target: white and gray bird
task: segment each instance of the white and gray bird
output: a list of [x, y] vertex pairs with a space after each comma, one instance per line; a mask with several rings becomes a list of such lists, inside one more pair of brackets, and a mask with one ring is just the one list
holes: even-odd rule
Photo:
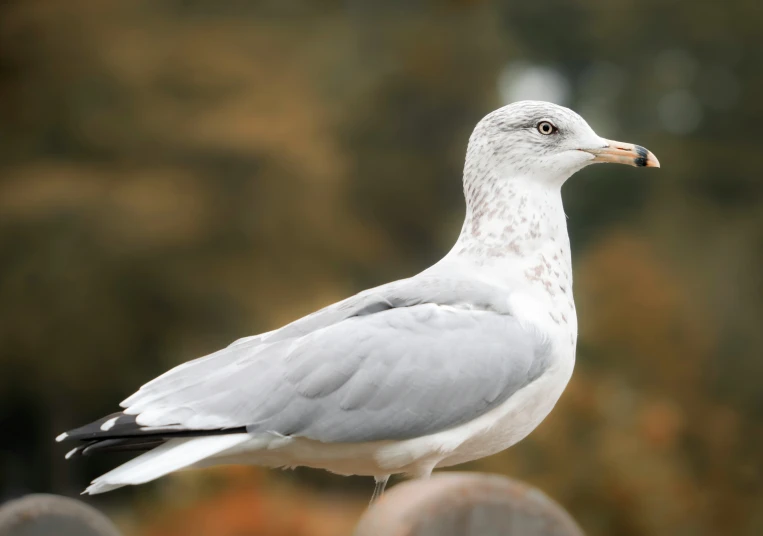
[[410, 278], [369, 289], [271, 332], [244, 338], [213, 354], [182, 364], [144, 385], [121, 404], [123, 410], [57, 437], [83, 442], [66, 456], [125, 450], [147, 451], [93, 481], [85, 492], [93, 494], [150, 481], [178, 470], [222, 464], [251, 464], [272, 467], [308, 466], [346, 475], [374, 476], [378, 496], [392, 473], [426, 478], [435, 468], [456, 465], [500, 452], [524, 438], [549, 414], [570, 379], [575, 359], [577, 320], [573, 298], [570, 247], [561, 195], [562, 184], [575, 172], [594, 162], [615, 162], [641, 167], [660, 167], [656, 157], [643, 147], [601, 139], [577, 113], [548, 102], [522, 101], [500, 108], [480, 120], [469, 140], [463, 177], [467, 216], [454, 247], [437, 264]]

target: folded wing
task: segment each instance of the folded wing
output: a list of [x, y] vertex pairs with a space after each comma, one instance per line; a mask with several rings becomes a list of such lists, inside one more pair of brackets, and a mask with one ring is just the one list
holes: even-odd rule
[[[238, 342], [208, 357], [187, 363], [154, 380], [124, 402], [124, 414], [116, 415], [110, 427], [105, 419], [68, 434], [74, 439], [98, 440], [131, 438], [137, 435], [167, 437], [230, 432], [270, 433], [329, 442], [350, 442], [414, 438], [458, 426], [500, 405], [519, 389], [535, 380], [549, 365], [551, 353], [539, 335], [523, 328], [500, 304], [509, 303], [499, 290], [485, 286], [432, 279], [411, 283], [411, 279], [368, 291], [273, 332]], [[152, 444], [141, 437], [141, 444]], [[123, 446], [112, 442], [110, 448]]]

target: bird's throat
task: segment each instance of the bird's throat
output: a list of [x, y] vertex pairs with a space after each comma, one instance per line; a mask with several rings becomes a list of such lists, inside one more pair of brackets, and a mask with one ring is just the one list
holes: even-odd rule
[[557, 249], [556, 254], [562, 256], [561, 260], [569, 260], [569, 242], [560, 189], [543, 185], [539, 185], [520, 179], [497, 179], [493, 181], [484, 181], [476, 187], [465, 186], [467, 212], [460, 236], [454, 249], [460, 255], [478, 255], [483, 258], [525, 257], [541, 251]]
[[566, 311], [564, 317], [575, 313], [572, 304], [572, 278], [569, 241], [560, 190], [544, 186], [529, 185], [524, 181], [481, 182], [488, 187], [481, 191], [467, 191], [467, 212], [460, 236], [449, 256], [456, 257], [459, 263], [465, 263], [497, 283], [513, 289], [519, 285], [553, 308]]

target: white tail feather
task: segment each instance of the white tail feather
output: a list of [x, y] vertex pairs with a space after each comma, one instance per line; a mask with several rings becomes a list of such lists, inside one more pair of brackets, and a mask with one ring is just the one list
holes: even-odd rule
[[251, 439], [252, 435], [245, 433], [208, 436], [202, 437], [173, 439], [154, 449], [141, 455], [134, 459], [95, 479], [84, 493], [91, 494], [103, 493], [123, 486], [140, 484], [145, 483], [194, 464], [206, 458], [213, 456]]

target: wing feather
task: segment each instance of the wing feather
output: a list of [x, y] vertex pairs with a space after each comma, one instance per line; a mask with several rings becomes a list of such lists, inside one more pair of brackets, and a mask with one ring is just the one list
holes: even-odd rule
[[[141, 434], [168, 427], [181, 432], [239, 429], [304, 437], [326, 442], [353, 442], [417, 437], [457, 426], [498, 406], [519, 389], [535, 380], [549, 365], [552, 354], [540, 335], [523, 328], [507, 309], [509, 291], [478, 282], [419, 276], [370, 290], [326, 308], [275, 331], [240, 340], [219, 351], [179, 366], [150, 382], [122, 403], [124, 415], [132, 417]], [[106, 429], [96, 439], [109, 439]]]
[[[546, 370], [549, 353], [535, 335], [524, 330], [513, 317], [486, 311], [445, 309], [433, 303], [392, 309], [365, 316], [354, 317], [291, 341], [270, 344], [253, 359], [227, 365], [206, 380], [138, 405], [137, 423], [153, 428], [172, 424], [201, 429], [246, 426], [248, 430], [306, 437], [327, 442], [350, 442], [417, 437], [456, 426], [492, 409]], [[125, 413], [133, 413], [135, 407], [128, 407]]]

